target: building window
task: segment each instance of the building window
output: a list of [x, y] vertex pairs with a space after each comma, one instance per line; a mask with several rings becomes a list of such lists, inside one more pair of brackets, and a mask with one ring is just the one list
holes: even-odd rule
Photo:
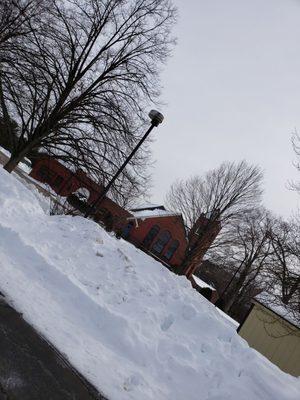
[[64, 180], [64, 178], [62, 176], [58, 175], [57, 176], [55, 179], [53, 184], [57, 189], [60, 188]]
[[122, 232], [122, 236], [124, 239], [128, 238], [132, 230], [134, 225], [133, 222], [129, 222], [123, 229]]
[[42, 165], [39, 169], [38, 173], [41, 179], [46, 183], [50, 183], [53, 179], [55, 177], [56, 173], [50, 170], [47, 166], [43, 165]]
[[165, 259], [170, 260], [176, 251], [179, 246], [179, 241], [177, 240], [173, 240], [167, 250], [165, 254], [164, 253], [164, 258], [167, 258]]
[[144, 247], [149, 247], [152, 242], [157, 235], [160, 229], [158, 225], [153, 225], [145, 237], [142, 243]]
[[171, 239], [171, 235], [169, 231], [164, 231], [163, 230], [156, 241], [152, 247], [152, 251], [157, 254], [161, 254], [163, 251], [166, 245], [169, 241]]

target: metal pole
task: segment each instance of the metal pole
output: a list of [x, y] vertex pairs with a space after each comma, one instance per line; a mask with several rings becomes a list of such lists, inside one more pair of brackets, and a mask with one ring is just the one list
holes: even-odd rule
[[240, 270], [243, 264], [241, 264], [237, 270], [235, 272], [226, 286], [219, 298], [220, 299], [222, 299], [225, 294], [230, 286], [231, 286], [231, 284]]
[[127, 165], [153, 129], [153, 128], [158, 126], [163, 120], [163, 115], [153, 110], [149, 114], [151, 121], [151, 125], [146, 132], [142, 138], [135, 147], [130, 154], [126, 159], [113, 177], [107, 185], [103, 190], [99, 196], [87, 211], [84, 216], [86, 218], [92, 214], [95, 210], [97, 206], [103, 199], [111, 187]]

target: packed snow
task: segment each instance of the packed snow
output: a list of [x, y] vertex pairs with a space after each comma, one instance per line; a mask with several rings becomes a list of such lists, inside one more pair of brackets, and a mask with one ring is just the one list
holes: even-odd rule
[[61, 351], [78, 370], [105, 395], [111, 400], [294, 400], [300, 399], [300, 380], [282, 372], [240, 338], [229, 322], [219, 314], [211, 304], [193, 289], [185, 278], [174, 275], [159, 263], [123, 240], [117, 240], [91, 221], [78, 217], [46, 215], [34, 194], [20, 182], [0, 168], [0, 290], [14, 307], [21, 312], [28, 321]]

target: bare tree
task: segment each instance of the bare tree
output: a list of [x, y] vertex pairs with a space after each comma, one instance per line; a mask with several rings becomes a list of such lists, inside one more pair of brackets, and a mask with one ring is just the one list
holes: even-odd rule
[[[12, 55], [13, 62], [8, 60], [2, 68], [3, 76], [3, 101], [2, 110], [6, 109], [9, 113], [9, 117], [18, 123], [19, 133], [17, 137], [13, 137], [11, 158], [5, 166], [6, 171], [12, 171], [22, 159], [40, 149], [63, 161], [84, 169], [103, 184], [110, 178], [143, 134], [144, 111], [151, 101], [157, 100], [159, 93], [159, 74], [160, 68], [167, 58], [174, 42], [170, 32], [175, 19], [175, 10], [169, 0], [106, 0], [102, 1], [90, 0], [53, 0], [48, 14], [40, 20], [40, 27], [29, 33], [26, 51], [18, 48]], [[149, 153], [147, 146], [138, 153], [115, 186], [116, 195], [122, 195], [125, 191], [136, 194], [144, 187], [148, 177], [145, 173], [145, 167], [148, 163]]]
[[207, 172], [204, 177], [198, 176], [191, 177], [185, 181], [183, 180], [173, 183], [166, 197], [166, 202], [170, 208], [182, 213], [187, 226], [190, 229], [194, 224], [201, 213], [210, 213], [217, 210], [216, 216], [223, 224], [232, 219], [238, 217], [246, 211], [258, 206], [261, 200], [262, 189], [261, 187], [263, 175], [259, 167], [250, 165], [247, 162], [243, 161], [238, 163], [230, 162], [224, 162], [217, 168]]
[[7, 149], [11, 151], [13, 140], [17, 140], [17, 124], [10, 115], [5, 99], [3, 91], [3, 76], [6, 64], [12, 64], [16, 61], [15, 56], [16, 50], [26, 52], [27, 46], [26, 37], [34, 30], [38, 20], [47, 9], [45, 0], [3, 0], [0, 4], [0, 105], [1, 125], [0, 129], [1, 139], [1, 144]]
[[0, 47], [3, 49], [6, 44], [10, 49], [13, 39], [26, 36], [32, 31], [33, 23], [37, 16], [39, 16], [45, 6], [45, 0], [2, 0], [0, 4]]
[[223, 266], [224, 269], [229, 272], [231, 277], [227, 283], [225, 289], [220, 294], [224, 310], [228, 311], [232, 308], [234, 304], [242, 301], [248, 302], [249, 289], [255, 286], [264, 290], [268, 289], [270, 282], [264, 279], [271, 262], [270, 257], [272, 249], [269, 237], [269, 232], [271, 228], [273, 219], [267, 211], [263, 209], [256, 209], [245, 213], [241, 216], [233, 220], [229, 225], [230, 239], [221, 246], [211, 251], [211, 258], [213, 262]]
[[[178, 269], [178, 273], [189, 276], [195, 271], [210, 248], [219, 246], [228, 240], [228, 222], [238, 218], [246, 212], [253, 208], [258, 206], [261, 200], [262, 189], [261, 188], [262, 174], [260, 170], [257, 166], [249, 165], [244, 161], [238, 163], [230, 162], [224, 162], [217, 168], [206, 173], [204, 177], [197, 176], [190, 178], [186, 181], [177, 181], [171, 187], [166, 198], [167, 203], [170, 208], [182, 213], [184, 219], [189, 230], [188, 243], [184, 261]], [[206, 222], [200, 226], [201, 222], [199, 216], [204, 214], [206, 217]]]
[[285, 310], [287, 314], [291, 314], [295, 320], [300, 321], [300, 227], [296, 220], [287, 222], [278, 218], [269, 233], [269, 235], [273, 251], [272, 256], [272, 264], [268, 271], [268, 276], [271, 283], [271, 288], [266, 297], [266, 301], [274, 307], [279, 307]]
[[[230, 282], [238, 279], [238, 273], [235, 275], [238, 269], [238, 265], [233, 265], [231, 269], [225, 264], [216, 264], [211, 261], [211, 259], [205, 259], [201, 265], [194, 274], [215, 288], [218, 294], [222, 296], [216, 305], [223, 308], [225, 304], [225, 300], [221, 300], [225, 297], [225, 290], [230, 288]], [[230, 308], [230, 315], [239, 322], [243, 321], [251, 305], [251, 302], [254, 297], [261, 293], [265, 285], [260, 278], [258, 279], [250, 280], [248, 284], [244, 285], [239, 295]]]

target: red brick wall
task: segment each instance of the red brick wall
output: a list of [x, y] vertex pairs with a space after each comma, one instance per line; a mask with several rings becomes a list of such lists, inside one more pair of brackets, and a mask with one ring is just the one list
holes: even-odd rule
[[[204, 256], [216, 238], [221, 229], [221, 225], [219, 221], [212, 221], [208, 219], [202, 213], [191, 230], [189, 236], [189, 244], [191, 252], [184, 269], [184, 274], [189, 278], [200, 264]], [[197, 230], [200, 229], [200, 233], [198, 235]]]
[[[71, 171], [65, 167], [56, 160], [52, 158], [44, 157], [35, 162], [35, 163], [30, 174], [31, 177], [43, 183], [47, 184], [57, 193], [63, 196], [66, 196], [71, 193], [75, 191], [77, 186], [73, 179], [73, 175]], [[59, 179], [62, 178], [62, 183], [57, 182], [57, 179]], [[46, 178], [45, 173], [48, 174], [48, 178]]]
[[[160, 230], [157, 236], [153, 240], [148, 249], [151, 253], [151, 248], [155, 241], [158, 237], [160, 232], [167, 230], [171, 233], [171, 238], [164, 248], [164, 249], [159, 257], [170, 265], [175, 267], [181, 264], [183, 260], [187, 244], [186, 240], [185, 231], [182, 218], [181, 216], [168, 216], [164, 217], [156, 217], [148, 218], [144, 220], [140, 219], [137, 220], [138, 226], [133, 228], [127, 240], [134, 242], [133, 243], [142, 245], [144, 239], [152, 226], [157, 225], [159, 226]], [[169, 246], [173, 240], [179, 240], [179, 246], [174, 254], [170, 260], [164, 259], [164, 255], [168, 249]]]

